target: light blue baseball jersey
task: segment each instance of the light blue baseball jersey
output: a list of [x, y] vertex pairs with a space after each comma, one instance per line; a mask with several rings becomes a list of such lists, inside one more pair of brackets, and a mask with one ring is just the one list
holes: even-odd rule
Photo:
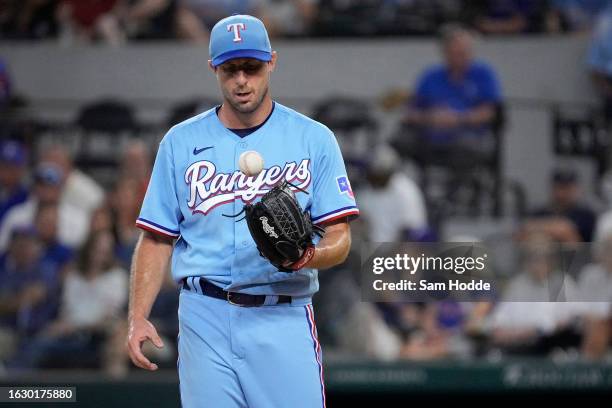
[[[310, 296], [318, 290], [317, 270], [307, 268], [291, 273], [281, 272], [259, 255], [245, 220], [223, 216], [238, 214], [246, 203], [253, 203], [284, 178], [310, 194], [294, 191], [302, 208], [310, 211], [314, 224], [321, 224], [343, 217], [354, 217], [359, 213], [336, 139], [327, 127], [276, 102], [272, 113], [264, 125], [245, 138], [241, 138], [224, 126], [213, 109], [185, 121], [173, 127], [161, 141], [150, 181], [137, 224], [140, 228], [177, 239], [172, 258], [172, 276], [178, 281], [184, 278], [201, 276], [226, 290], [252, 294]], [[238, 170], [239, 155], [248, 150], [256, 150], [264, 158], [264, 170], [257, 176], [247, 177]]]

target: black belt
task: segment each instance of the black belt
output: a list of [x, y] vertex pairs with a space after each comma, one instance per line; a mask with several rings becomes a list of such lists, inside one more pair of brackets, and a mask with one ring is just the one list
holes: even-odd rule
[[[231, 304], [239, 306], [250, 307], [261, 306], [266, 304], [267, 295], [253, 295], [235, 292], [228, 292], [202, 278], [197, 277], [193, 278], [188, 277], [183, 279], [183, 289], [191, 291], [192, 289], [186, 280], [189, 280], [199, 287], [194, 289], [195, 291], [208, 296], [219, 299], [226, 300]], [[272, 296], [278, 300], [271, 304], [291, 303], [292, 297], [290, 296], [281, 295], [279, 296]]]

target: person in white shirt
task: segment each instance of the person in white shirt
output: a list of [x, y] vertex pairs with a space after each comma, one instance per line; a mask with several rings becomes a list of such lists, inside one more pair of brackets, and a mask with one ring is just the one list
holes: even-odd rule
[[55, 165], [48, 163], [42, 163], [35, 169], [33, 193], [27, 201], [12, 208], [6, 215], [0, 227], [0, 252], [4, 252], [8, 248], [11, 232], [16, 228], [29, 226], [33, 225], [38, 206], [42, 204], [59, 204], [58, 212], [58, 239], [60, 243], [72, 248], [79, 248], [86, 239], [89, 230], [90, 214], [82, 208], [60, 200], [62, 193], [62, 179], [63, 175], [61, 169]]
[[81, 252], [75, 268], [69, 271], [65, 279], [59, 316], [57, 320], [51, 323], [19, 353], [18, 359], [8, 368], [33, 368], [48, 364], [78, 366], [93, 359], [98, 360], [100, 364], [105, 365], [106, 352], [110, 352], [104, 344], [114, 341], [116, 331], [122, 331], [125, 307], [127, 302], [129, 281], [127, 271], [117, 266], [114, 254], [115, 239], [110, 231], [100, 231], [89, 237]]
[[594, 245], [594, 252], [595, 262], [587, 265], [580, 272], [578, 284], [582, 309], [582, 315], [584, 319], [584, 340], [582, 350], [583, 354], [588, 358], [596, 359], [601, 357], [610, 350], [612, 313], [612, 231], [605, 232], [601, 231]]
[[60, 168], [62, 172], [62, 187], [61, 204], [70, 205], [81, 209], [91, 215], [91, 213], [102, 205], [105, 198], [105, 194], [104, 190], [93, 178], [74, 167], [72, 158], [67, 148], [61, 145], [53, 145], [45, 148], [40, 156], [40, 162], [54, 164]]
[[511, 279], [502, 297], [502, 301], [496, 305], [489, 322], [493, 344], [508, 352], [521, 353], [547, 353], [556, 345], [564, 345], [568, 339], [579, 344], [578, 334], [574, 330], [574, 325], [580, 314], [579, 304], [575, 302], [578, 298], [578, 290], [575, 282], [569, 275], [558, 271], [556, 263], [558, 256], [555, 245], [548, 235], [541, 234], [529, 236], [523, 246], [524, 254], [523, 264], [524, 270]]
[[100, 327], [106, 326], [110, 320], [121, 318], [123, 306], [127, 303], [128, 277], [127, 271], [118, 266], [114, 254], [115, 241], [110, 231], [103, 231], [90, 236], [83, 249], [77, 265], [77, 269], [69, 272], [65, 279], [61, 313], [61, 323], [70, 329]]
[[367, 174], [368, 186], [362, 189], [356, 194], [362, 215], [368, 227], [368, 234], [371, 242], [393, 242], [406, 239], [411, 232], [424, 230], [427, 226], [427, 214], [424, 197], [418, 185], [412, 180], [399, 170], [399, 155], [389, 146], [384, 144], [377, 147], [370, 159]]

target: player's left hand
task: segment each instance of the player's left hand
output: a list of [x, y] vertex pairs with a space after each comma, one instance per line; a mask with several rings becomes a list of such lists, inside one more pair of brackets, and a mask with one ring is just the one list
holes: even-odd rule
[[281, 265], [285, 268], [292, 270], [298, 270], [308, 266], [306, 265], [311, 261], [314, 256], [316, 251], [314, 246], [313, 246], [305, 249], [306, 250], [300, 249], [299, 252], [299, 259], [293, 262], [291, 261], [286, 261]]
[[313, 258], [315, 251], [314, 245], [312, 240], [314, 235], [322, 236], [323, 229], [313, 225], [309, 214], [302, 211], [300, 205], [291, 189], [292, 185], [285, 181], [273, 188], [265, 194], [258, 203], [245, 205], [244, 210], [249, 231], [255, 242], [261, 256], [267, 259], [282, 272], [291, 272], [301, 269]]
[[164, 345], [155, 328], [151, 322], [143, 318], [135, 318], [130, 321], [127, 340], [127, 347], [130, 358], [135, 365], [141, 368], [153, 371], [157, 370], [158, 366], [150, 361], [142, 352], [142, 346], [145, 341], [150, 341], [158, 348], [163, 348]]

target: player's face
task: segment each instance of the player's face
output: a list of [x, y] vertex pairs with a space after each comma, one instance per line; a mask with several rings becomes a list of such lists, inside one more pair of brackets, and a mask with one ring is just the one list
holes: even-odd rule
[[274, 52], [270, 62], [265, 62], [250, 58], [246, 58], [234, 59], [222, 64], [215, 69], [224, 99], [235, 111], [246, 114], [255, 112], [268, 94], [269, 88], [269, 77], [275, 66], [276, 55]]

